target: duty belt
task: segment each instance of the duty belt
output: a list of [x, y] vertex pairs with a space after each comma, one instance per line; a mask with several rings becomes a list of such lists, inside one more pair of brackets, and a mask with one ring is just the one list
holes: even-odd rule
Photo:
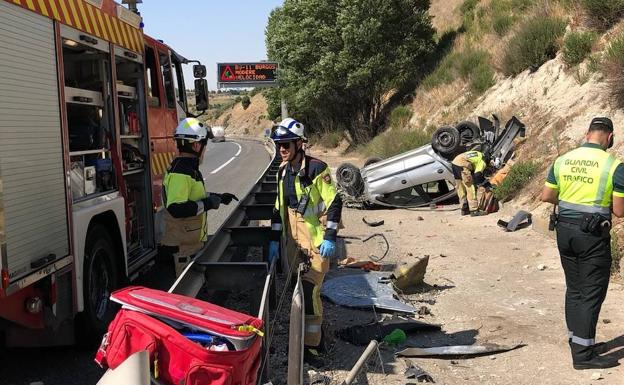
[[[560, 223], [565, 223], [579, 226], [580, 227], [582, 226], [584, 221], [585, 221], [584, 218], [571, 218], [560, 216], [557, 217], [557, 222]], [[608, 219], [603, 217], [605, 219], [600, 222], [601, 224], [601, 228], [603, 229], [610, 230], [612, 226], [612, 222]], [[583, 214], [586, 215], [588, 214]]]
[[582, 224], [583, 220], [582, 218], [570, 218], [559, 216], [557, 218], [557, 222], [562, 223], [564, 223], [578, 225], [580, 226]]

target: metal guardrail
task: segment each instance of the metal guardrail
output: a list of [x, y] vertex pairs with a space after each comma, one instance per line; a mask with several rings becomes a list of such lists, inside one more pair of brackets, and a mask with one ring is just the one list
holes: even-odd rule
[[[264, 321], [263, 357], [267, 357], [267, 337], [271, 335], [269, 328], [271, 324], [269, 316], [269, 308], [276, 305], [275, 274], [275, 265], [268, 265], [268, 244], [271, 226], [259, 225], [257, 221], [270, 220], [277, 193], [277, 175], [279, 164], [274, 144], [270, 142], [272, 149], [272, 159], [258, 180], [214, 234], [171, 287], [169, 292], [192, 297], [205, 296], [206, 292], [213, 293], [215, 298], [222, 298], [223, 294], [245, 292], [250, 293], [248, 306], [249, 314], [255, 314]], [[247, 262], [247, 247], [262, 247], [262, 262]], [[265, 382], [269, 375], [266, 368], [258, 382]], [[262, 365], [268, 369], [268, 361]], [[240, 253], [241, 247], [244, 252]]]

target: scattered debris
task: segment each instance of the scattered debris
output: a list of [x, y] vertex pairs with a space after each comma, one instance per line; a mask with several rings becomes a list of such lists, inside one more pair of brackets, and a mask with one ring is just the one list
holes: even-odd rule
[[389, 345], [394, 346], [399, 345], [405, 342], [407, 338], [407, 337], [406, 333], [401, 329], [397, 328], [391, 332], [385, 336], [384, 335], [383, 341]]
[[408, 359], [403, 359], [406, 366], [406, 369], [404, 373], [405, 379], [414, 379], [418, 382], [435, 383], [432, 377], [428, 373]]
[[442, 258], [446, 258], [448, 256], [444, 254], [440, 254], [438, 255]]
[[382, 225], [386, 222], [383, 220], [373, 221], [371, 222], [366, 219], [366, 217], [363, 217], [362, 220], [364, 223], [371, 227], [377, 227]]
[[384, 272], [362, 272], [354, 271], [353, 274], [332, 277], [326, 280], [322, 287], [321, 294], [329, 299], [333, 302], [339, 305], [348, 307], [369, 309], [373, 306], [377, 308], [382, 309], [413, 314], [416, 313], [416, 309], [413, 307], [395, 299], [396, 293], [392, 286], [389, 274]]
[[611, 320], [606, 318], [604, 320], [603, 318], [603, 323], [606, 324], [612, 323], [611, 322]]
[[423, 305], [423, 306], [420, 307], [418, 311], [418, 315], [424, 316], [425, 315], [430, 315], [432, 314], [429, 308], [428, 307]]
[[418, 216], [417, 219], [418, 221], [422, 221], [425, 219], [421, 216]]
[[423, 282], [429, 259], [429, 255], [422, 256], [424, 257], [417, 258], [415, 262], [405, 263], [397, 267], [393, 274], [394, 284], [399, 290], [405, 291], [408, 289], [420, 284]]
[[332, 380], [327, 376], [314, 370], [308, 370], [307, 373], [308, 377], [308, 381], [306, 382], [310, 385], [317, 384], [329, 384]]
[[[350, 371], [345, 379], [340, 385], [350, 385], [355, 379], [361, 370], [364, 365], [368, 360], [371, 355], [376, 351], [378, 351], [378, 343], [376, 340], [372, 340], [358, 360]], [[383, 371], [383, 362], [381, 362], [382, 368]], [[381, 361], [381, 356], [379, 356], [379, 357]]]
[[479, 345], [464, 345], [448, 346], [424, 348], [408, 348], [396, 353], [398, 356], [405, 357], [425, 357], [448, 356], [465, 356], [467, 355], [478, 356], [509, 351], [525, 346], [524, 344], [520, 344], [509, 346], [490, 343]]
[[362, 325], [355, 325], [337, 331], [337, 336], [341, 339], [356, 345], [366, 345], [372, 339], [378, 340], [383, 338], [393, 331], [399, 329], [408, 334], [424, 331], [438, 331], [442, 328], [438, 325], [426, 323], [411, 319], [405, 320], [394, 320], [378, 322]]
[[541, 253], [539, 252], [535, 252], [533, 253], [532, 253], [531, 257], [534, 258], [541, 256]]
[[520, 210], [514, 216], [511, 221], [507, 222], [502, 220], [498, 220], [497, 225], [505, 229], [506, 232], [511, 232], [529, 227], [532, 223], [532, 215], [526, 211]]
[[541, 271], [545, 270], [547, 267], [543, 264], [541, 264], [537, 266], [537, 269]]
[[601, 372], [593, 372], [591, 376], [591, 380], [599, 380], [603, 379], [602, 374]]
[[354, 259], [350, 261], [349, 260], [346, 264], [342, 265], [347, 268], [358, 268], [367, 271], [380, 271], [382, 270], [384, 266], [373, 262], [371, 261], [355, 261]]
[[369, 255], [369, 259], [370, 259], [375, 262], [378, 262], [384, 259], [388, 253], [390, 247], [386, 237], [382, 234], [380, 233], [376, 233], [362, 240], [363, 244], [375, 237], [381, 237], [385, 243], [386, 248], [384, 254], [380, 257], [378, 257], [374, 255]]

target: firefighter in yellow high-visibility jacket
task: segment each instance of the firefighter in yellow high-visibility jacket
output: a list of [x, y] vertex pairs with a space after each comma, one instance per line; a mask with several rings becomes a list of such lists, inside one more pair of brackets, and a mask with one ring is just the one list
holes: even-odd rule
[[488, 214], [484, 211], [480, 211], [478, 205], [477, 188], [488, 186], [489, 184], [483, 174], [487, 166], [488, 161], [483, 153], [475, 150], [471, 150], [460, 154], [455, 157], [452, 162], [452, 168], [456, 183], [456, 189], [461, 205], [461, 215], [469, 215], [476, 216]]
[[165, 229], [160, 244], [169, 250], [166, 254], [173, 253], [176, 276], [180, 275], [192, 258], [203, 246], [207, 236], [206, 225], [206, 211], [213, 209], [218, 209], [221, 204], [229, 204], [233, 199], [238, 200], [235, 195], [228, 193], [207, 193], [199, 166], [203, 159], [207, 140], [213, 136], [210, 129], [198, 120], [194, 118], [186, 118], [180, 122], [176, 129], [174, 136], [180, 155], [174, 159], [164, 177], [163, 184], [163, 202], [166, 209], [163, 214]]
[[272, 222], [272, 234], [269, 249], [269, 257], [271, 261], [279, 256], [279, 241], [282, 235], [286, 235], [288, 259], [293, 265], [299, 256], [309, 263], [309, 269], [301, 276], [305, 302], [304, 359], [310, 366], [318, 367], [323, 364], [322, 322], [323, 312], [320, 292], [323, 279], [330, 266], [329, 259], [336, 254], [336, 241], [338, 229], [341, 219], [342, 201], [332, 180], [329, 168], [324, 162], [305, 154], [303, 147], [305, 139], [303, 124], [291, 118], [285, 118], [271, 136], [278, 147], [283, 161], [278, 173], [278, 192]]

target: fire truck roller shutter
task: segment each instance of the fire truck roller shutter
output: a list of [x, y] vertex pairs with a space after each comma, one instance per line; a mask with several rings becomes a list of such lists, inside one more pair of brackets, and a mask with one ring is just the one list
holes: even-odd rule
[[0, 243], [4, 239], [5, 243], [0, 249], [2, 268], [8, 269], [12, 281], [26, 275], [37, 268], [30, 263], [53, 254], [59, 259], [69, 253], [61, 131], [61, 126], [55, 44], [52, 20], [4, 1], [0, 1], [0, 93]]

